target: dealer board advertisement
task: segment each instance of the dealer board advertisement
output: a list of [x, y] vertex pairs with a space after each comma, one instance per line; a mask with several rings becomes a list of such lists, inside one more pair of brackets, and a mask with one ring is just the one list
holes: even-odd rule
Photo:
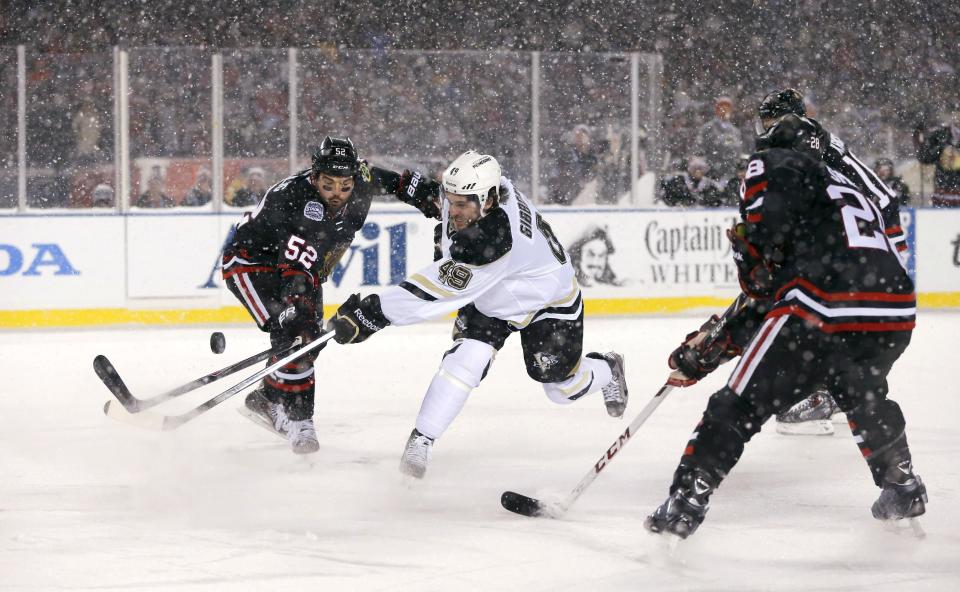
[[736, 273], [730, 254], [730, 244], [724, 233], [738, 217], [735, 210], [655, 211], [589, 210], [546, 210], [542, 212], [566, 248], [586, 298], [652, 298], [698, 296], [734, 296], [739, 289]]
[[[208, 309], [239, 306], [219, 277], [220, 247], [238, 214], [174, 210], [163, 214], [28, 216], [0, 216], [0, 310], [104, 308]], [[541, 210], [565, 249], [588, 300], [686, 299], [700, 297], [732, 297], [739, 288], [725, 232], [737, 218], [735, 210], [631, 210], [549, 207]], [[432, 261], [434, 222], [409, 209], [377, 206], [323, 287], [327, 304], [336, 304], [354, 292], [369, 293], [400, 282], [405, 276]], [[919, 210], [903, 216], [916, 266], [919, 292], [960, 293], [960, 211]]]
[[960, 291], [960, 210], [917, 210], [915, 227], [917, 236], [916, 247], [916, 267], [920, 291], [931, 293], [951, 293]]
[[124, 278], [125, 274], [123, 249], [124, 241], [123, 218], [114, 216], [54, 217], [32, 216], [1, 216], [0, 221], [0, 310], [31, 310], [57, 308], [96, 308], [125, 306]]

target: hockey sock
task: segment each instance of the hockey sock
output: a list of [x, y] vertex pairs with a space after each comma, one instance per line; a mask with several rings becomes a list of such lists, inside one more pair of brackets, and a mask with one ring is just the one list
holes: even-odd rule
[[574, 375], [560, 382], [550, 383], [545, 383], [543, 387], [548, 397], [552, 401], [559, 404], [568, 404], [590, 393], [598, 391], [611, 382], [612, 378], [612, 372], [608, 363], [602, 359], [583, 357]]
[[909, 460], [910, 456], [905, 434], [905, 420], [898, 404], [888, 398], [856, 407], [847, 413], [849, 426], [862, 455], [867, 461], [876, 485], [881, 485], [887, 470], [904, 460]]
[[423, 400], [416, 422], [416, 429], [422, 434], [432, 439], [440, 438], [462, 409], [472, 389], [465, 383], [461, 381], [441, 368], [432, 381]]
[[753, 405], [725, 387], [711, 397], [701, 420], [692, 433], [681, 458], [680, 467], [696, 467], [712, 475], [717, 484], [734, 468], [743, 453], [745, 445], [760, 429], [762, 424]]
[[472, 389], [479, 385], [488, 370], [496, 351], [491, 345], [472, 339], [465, 339], [456, 343], [444, 356], [440, 369], [434, 377], [424, 397], [416, 422], [416, 428], [422, 434], [432, 439], [440, 438], [462, 409]]
[[594, 358], [583, 357], [581, 360], [581, 369], [586, 368], [593, 374], [593, 383], [591, 387], [591, 392], [601, 389], [612, 381], [613, 378], [610, 366], [605, 360]]
[[314, 402], [315, 378], [312, 363], [305, 364], [291, 363], [265, 377], [264, 383], [268, 400], [281, 404], [288, 417], [292, 420], [298, 421], [313, 418]]

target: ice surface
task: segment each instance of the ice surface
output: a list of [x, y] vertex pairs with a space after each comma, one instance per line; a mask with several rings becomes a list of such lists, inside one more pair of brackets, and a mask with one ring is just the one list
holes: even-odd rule
[[[410, 485], [396, 468], [424, 391], [449, 340], [449, 323], [389, 329], [362, 345], [327, 347], [318, 363], [317, 425], [322, 450], [308, 459], [293, 457], [286, 444], [234, 412], [241, 395], [172, 433], [149, 433], [109, 420], [100, 411], [109, 394], [91, 370], [94, 354], [108, 354], [135, 394], [147, 396], [262, 349], [267, 341], [253, 328], [226, 327], [227, 351], [219, 357], [209, 351], [210, 328], [0, 333], [4, 380], [0, 388], [0, 590], [100, 589], [149, 590], [607, 590], [953, 590], [960, 582], [960, 431], [957, 427], [960, 396], [954, 369], [960, 314], [922, 312], [914, 342], [891, 373], [892, 396], [904, 407], [916, 467], [930, 489], [925, 541], [888, 531], [869, 514], [877, 492], [847, 430], [830, 437], [785, 437], [768, 428], [749, 444], [743, 460], [718, 492], [704, 526], [672, 555], [641, 527], [644, 516], [664, 499], [672, 471], [707, 398], [731, 370], [725, 367], [705, 383], [673, 393], [562, 520], [529, 519], [504, 512], [498, 501], [506, 488], [549, 499], [566, 495], [664, 381], [666, 354], [701, 318], [587, 319], [586, 347], [625, 352], [632, 400], [623, 420], [609, 419], [598, 394], [568, 406], [553, 405], [524, 373], [518, 339], [512, 339], [447, 435], [438, 443], [425, 481]], [[157, 409], [181, 409], [213, 395], [214, 386]]]

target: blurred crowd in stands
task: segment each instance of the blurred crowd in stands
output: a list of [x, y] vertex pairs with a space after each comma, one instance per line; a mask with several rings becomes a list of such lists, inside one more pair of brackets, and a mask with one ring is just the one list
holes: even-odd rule
[[[467, 144], [497, 154], [513, 177], [531, 183], [531, 62], [528, 51], [559, 52], [541, 55], [540, 200], [560, 204], [615, 202], [629, 188], [630, 63], [619, 52], [656, 52], [664, 58], [659, 93], [663, 106], [655, 161], [645, 159], [640, 168], [660, 173], [658, 198], [669, 205], [730, 205], [743, 155], [753, 149], [753, 120], [758, 99], [774, 88], [792, 86], [806, 93], [809, 111], [864, 158], [888, 173], [912, 158], [936, 168], [933, 191], [939, 205], [960, 205], [960, 112], [960, 9], [956, 3], [915, 0], [842, 3], [814, 0], [780, 2], [728, 1], [721, 6], [688, 0], [577, 0], [566, 3], [364, 0], [316, 5], [289, 0], [272, 0], [195, 3], [53, 0], [43, 3], [10, 3], [0, 13], [0, 208], [15, 201], [17, 150], [16, 44], [27, 45], [28, 194], [38, 207], [104, 204], [102, 185], [113, 185], [113, 46], [130, 48], [130, 157], [145, 159], [208, 159], [178, 175], [144, 168], [130, 203], [198, 205], [209, 203], [211, 55], [223, 53], [225, 156], [251, 161], [238, 166], [224, 184], [227, 204], [236, 201], [236, 191], [263, 171], [267, 187], [287, 165], [269, 166], [289, 155], [287, 47], [300, 48], [298, 89], [299, 153], [302, 159], [319, 134], [338, 133], [351, 136], [362, 150], [434, 167]], [[417, 50], [473, 50], [468, 54], [424, 53]]]

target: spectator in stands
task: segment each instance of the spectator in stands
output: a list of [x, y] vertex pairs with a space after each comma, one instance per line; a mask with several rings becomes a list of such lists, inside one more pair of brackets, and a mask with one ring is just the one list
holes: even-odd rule
[[881, 158], [876, 160], [874, 167], [874, 171], [881, 180], [892, 190], [897, 194], [897, 199], [900, 205], [907, 205], [911, 198], [910, 189], [900, 176], [894, 175], [894, 165], [893, 161], [887, 158]]
[[914, 136], [918, 160], [925, 164], [936, 164], [935, 183], [935, 192], [931, 200], [934, 206], [949, 207], [960, 207], [960, 103], [954, 106], [949, 123], [934, 130], [916, 129]]
[[231, 197], [227, 200], [228, 204], [235, 207], [245, 207], [253, 205], [259, 202], [266, 189], [265, 180], [265, 170], [260, 167], [254, 166], [249, 168], [246, 174], [246, 184], [235, 191]]
[[164, 181], [163, 176], [156, 171], [154, 172], [147, 181], [148, 188], [145, 192], [141, 194], [134, 205], [139, 208], [163, 208], [174, 207], [177, 203], [165, 193]]
[[696, 152], [704, 157], [710, 166], [714, 176], [719, 179], [725, 181], [735, 174], [734, 166], [737, 158], [743, 151], [744, 147], [741, 131], [731, 121], [733, 110], [733, 103], [729, 96], [722, 96], [716, 99], [715, 108], [715, 117], [701, 127], [696, 140]]
[[736, 164], [736, 175], [727, 180], [724, 186], [723, 193], [720, 205], [725, 206], [735, 207], [739, 205], [741, 184], [745, 176], [747, 167], [749, 160], [749, 155], [745, 154], [741, 154], [737, 159]]
[[722, 188], [716, 181], [708, 177], [709, 166], [703, 158], [698, 156], [694, 156], [689, 158], [686, 172], [665, 178], [660, 182], [661, 201], [670, 206], [718, 207], [723, 201]]
[[210, 203], [212, 196], [212, 176], [210, 170], [205, 168], [200, 168], [197, 172], [196, 178], [194, 186], [190, 189], [183, 200], [181, 205], [188, 206], [202, 206]]
[[101, 183], [95, 186], [91, 194], [92, 208], [111, 208], [115, 207], [115, 196], [113, 188], [106, 184]]
[[589, 183], [596, 179], [599, 165], [607, 146], [607, 142], [597, 142], [592, 139], [590, 128], [583, 124], [578, 124], [571, 131], [568, 138], [568, 142], [561, 150], [558, 156], [546, 202], [563, 205], [571, 205]]
[[97, 159], [97, 155], [101, 133], [100, 118], [92, 98], [88, 96], [84, 98], [72, 119], [72, 129], [74, 133], [75, 143], [74, 156], [77, 163], [88, 163]]
[[581, 286], [588, 287], [600, 284], [618, 286], [623, 284], [611, 267], [608, 258], [615, 252], [615, 248], [606, 228], [591, 224], [585, 230], [581, 236], [567, 247], [577, 280]]

